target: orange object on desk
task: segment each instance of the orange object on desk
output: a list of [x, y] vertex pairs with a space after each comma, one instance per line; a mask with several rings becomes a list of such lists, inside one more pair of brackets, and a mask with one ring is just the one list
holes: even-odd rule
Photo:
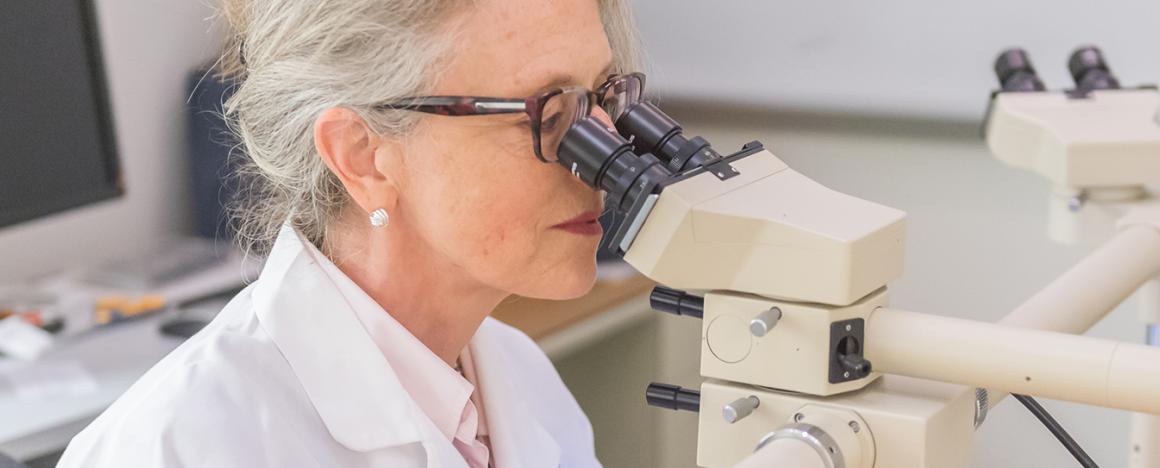
[[94, 318], [96, 323], [102, 325], [109, 324], [163, 310], [166, 306], [166, 300], [164, 296], [156, 294], [152, 294], [131, 298], [126, 296], [114, 295], [100, 297], [95, 301]]

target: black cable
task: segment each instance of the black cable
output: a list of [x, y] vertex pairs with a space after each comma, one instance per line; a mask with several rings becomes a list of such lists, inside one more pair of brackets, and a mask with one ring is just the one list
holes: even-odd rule
[[1098, 468], [1098, 466], [1078, 444], [1048, 412], [1035, 400], [1030, 396], [1015, 394], [1011, 394], [1021, 403], [1038, 419], [1044, 424], [1047, 428], [1064, 446], [1076, 459], [1084, 468]]

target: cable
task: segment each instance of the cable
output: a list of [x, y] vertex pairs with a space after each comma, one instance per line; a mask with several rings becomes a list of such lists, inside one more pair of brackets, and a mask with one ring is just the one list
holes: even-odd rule
[[1048, 412], [1035, 400], [1030, 396], [1015, 394], [1011, 394], [1015, 398], [1027, 408], [1038, 419], [1044, 424], [1047, 428], [1064, 446], [1076, 459], [1084, 468], [1098, 468], [1098, 466], [1078, 444]]

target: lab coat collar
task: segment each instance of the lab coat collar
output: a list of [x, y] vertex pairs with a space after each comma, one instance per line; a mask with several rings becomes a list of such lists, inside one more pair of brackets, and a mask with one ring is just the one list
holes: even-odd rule
[[[331, 435], [349, 449], [363, 452], [424, 440], [423, 433], [416, 422], [425, 416], [413, 401], [345, 298], [310, 256], [304, 241], [288, 222], [282, 228], [253, 291], [253, 302], [258, 319], [289, 363]], [[512, 331], [503, 329], [504, 325], [488, 317], [469, 343], [478, 378], [477, 386], [488, 418], [488, 433], [496, 466], [507, 468], [539, 468], [560, 466], [560, 445], [543, 425], [529, 402], [540, 389], [519, 385], [521, 365], [510, 360]]]
[[409, 398], [394, 372], [339, 291], [306, 251], [305, 242], [287, 222], [282, 228], [253, 291], [253, 302], [258, 320], [287, 360], [326, 427], [335, 440], [350, 449], [363, 452], [423, 440], [422, 433], [417, 422], [423, 415]]
[[488, 317], [468, 345], [478, 376], [477, 384], [486, 414], [492, 454], [497, 466], [508, 468], [527, 468], [558, 467], [561, 459], [560, 447], [555, 439], [541, 423], [528, 403], [540, 389], [517, 386], [516, 382], [524, 382], [515, 374], [523, 370], [520, 365], [509, 360], [509, 344], [505, 338], [512, 338], [498, 328], [506, 326]]

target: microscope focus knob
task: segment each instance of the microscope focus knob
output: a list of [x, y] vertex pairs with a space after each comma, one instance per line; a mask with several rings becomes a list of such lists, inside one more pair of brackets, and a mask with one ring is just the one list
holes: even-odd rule
[[646, 389], [646, 403], [651, 406], [675, 410], [699, 412], [700, 404], [700, 392], [697, 390], [685, 388], [675, 385], [653, 382], [648, 385]]
[[732, 424], [748, 416], [760, 405], [760, 401], [756, 396], [750, 395], [750, 396], [738, 399], [723, 406], [723, 418], [727, 423]]
[[704, 304], [704, 298], [689, 294], [683, 291], [660, 286], [656, 286], [650, 294], [650, 305], [652, 309], [676, 315], [689, 316], [697, 318], [703, 318]]
[[782, 311], [777, 307], [773, 307], [757, 315], [757, 316], [750, 321], [749, 328], [752, 335], [756, 337], [763, 337], [774, 327], [782, 317]]

